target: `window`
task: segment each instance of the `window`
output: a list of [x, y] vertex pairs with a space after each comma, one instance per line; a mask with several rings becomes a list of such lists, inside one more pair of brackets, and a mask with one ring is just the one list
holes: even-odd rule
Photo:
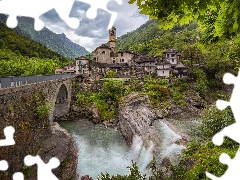
[[124, 62], [124, 59], [122, 59], [122, 62]]
[[105, 51], [103, 51], [102, 54], [105, 54]]
[[175, 54], [171, 54], [171, 57], [175, 57]]
[[174, 62], [174, 59], [172, 59], [172, 62]]
[[169, 58], [169, 54], [167, 54], [167, 58]]
[[121, 52], [121, 58], [123, 56], [123, 52]]
[[115, 63], [115, 60], [113, 60], [113, 63]]
[[164, 70], [163, 73], [164, 75]]

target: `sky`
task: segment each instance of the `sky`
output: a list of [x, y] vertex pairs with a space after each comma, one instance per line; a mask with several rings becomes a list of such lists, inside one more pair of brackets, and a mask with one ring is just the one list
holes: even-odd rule
[[[80, 2], [81, 0], [74, 2], [73, 7], [70, 13], [70, 17], [77, 17], [80, 21], [80, 26], [76, 29], [72, 29], [63, 21], [59, 17], [56, 11], [52, 10], [48, 12], [41, 16], [41, 18], [44, 22], [46, 27], [55, 33], [59, 34], [64, 33], [71, 41], [80, 45], [86, 48], [89, 52], [93, 51], [97, 47], [104, 43], [108, 42], [108, 32], [107, 28], [111, 16], [108, 12], [101, 9], [98, 10], [97, 17], [94, 19], [90, 19], [86, 17], [86, 11], [91, 5]], [[136, 29], [143, 24], [148, 20], [148, 16], [143, 15], [139, 14], [138, 7], [134, 4], [132, 5], [128, 4], [128, 0], [122, 0], [124, 4], [120, 5], [115, 1], [111, 0], [108, 3], [107, 8], [111, 11], [117, 12], [118, 14], [117, 18], [114, 24], [117, 30], [117, 37], [127, 33]]]

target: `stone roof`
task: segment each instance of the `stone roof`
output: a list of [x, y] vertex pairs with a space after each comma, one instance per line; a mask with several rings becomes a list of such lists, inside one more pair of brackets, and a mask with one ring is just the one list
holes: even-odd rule
[[107, 49], [111, 49], [111, 48], [104, 44], [102, 44], [102, 45], [96, 48], [96, 50], [100, 48]]
[[114, 26], [110, 29], [116, 30], [116, 28]]
[[91, 60], [87, 57], [85, 56], [81, 56], [77, 58], [74, 59], [77, 60]]
[[156, 62], [156, 58], [153, 57], [149, 57], [145, 55], [141, 55], [141, 57], [140, 55], [138, 59], [135, 55], [135, 62], [138, 63], [154, 62]]
[[97, 63], [98, 67], [102, 68], [106, 67], [111, 68], [122, 68], [122, 67], [127, 65], [127, 63], [117, 63], [113, 64], [101, 63]]
[[158, 65], [164, 65], [171, 64], [168, 60], [164, 59], [165, 60], [162, 60], [156, 63]]
[[188, 68], [181, 63], [180, 63], [176, 65], [175, 68], [176, 69], [184, 69]]
[[106, 64], [105, 68], [106, 67], [113, 68], [121, 68], [127, 65], [127, 63], [118, 63], [114, 64]]

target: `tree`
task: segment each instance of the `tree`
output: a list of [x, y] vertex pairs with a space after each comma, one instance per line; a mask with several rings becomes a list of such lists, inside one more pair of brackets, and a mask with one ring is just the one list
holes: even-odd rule
[[114, 78], [115, 77], [117, 73], [115, 71], [109, 70], [104, 74], [105, 79], [106, 78]]
[[129, 0], [130, 4], [136, 3], [139, 7], [141, 14], [149, 15], [150, 18], [160, 20], [159, 28], [170, 29], [177, 23], [181, 25], [185, 24], [189, 24], [193, 20], [197, 19], [200, 24], [202, 30], [204, 31], [208, 38], [213, 38], [217, 41], [219, 37], [230, 37], [236, 33], [240, 32], [239, 22], [240, 16], [240, 9], [239, 11], [240, 0], [220, 0], [216, 1], [212, 0], [201, 0], [197, 1], [191, 0], [155, 0]]

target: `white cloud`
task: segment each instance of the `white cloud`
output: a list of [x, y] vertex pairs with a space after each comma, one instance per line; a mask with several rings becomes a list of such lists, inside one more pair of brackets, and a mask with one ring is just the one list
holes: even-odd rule
[[[43, 18], [45, 22], [46, 27], [47, 27], [52, 31], [58, 34], [63, 33], [72, 41], [86, 48], [90, 52], [102, 44], [108, 42], [108, 29], [107, 31], [108, 22], [110, 19], [110, 14], [100, 9], [95, 19], [90, 19], [86, 18], [86, 11], [89, 7], [84, 4], [79, 3], [75, 3], [74, 7], [71, 13], [73, 16], [79, 18], [80, 22], [79, 28], [75, 30], [68, 27], [65, 22], [59, 19], [58, 15], [53, 12], [46, 14]], [[115, 1], [109, 1], [108, 5], [108, 9], [112, 11], [118, 12], [117, 18], [114, 24], [117, 30], [117, 36], [120, 36], [136, 29], [147, 21], [148, 17], [144, 15], [140, 15], [138, 8], [135, 4], [132, 5], [128, 4], [128, 0], [124, 0], [122, 5], [117, 4]]]

